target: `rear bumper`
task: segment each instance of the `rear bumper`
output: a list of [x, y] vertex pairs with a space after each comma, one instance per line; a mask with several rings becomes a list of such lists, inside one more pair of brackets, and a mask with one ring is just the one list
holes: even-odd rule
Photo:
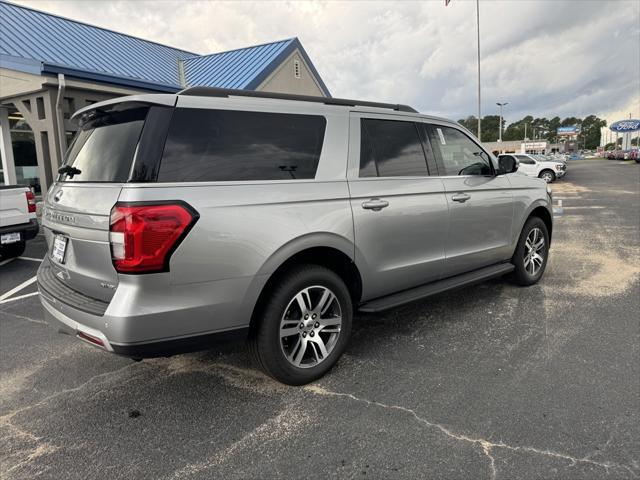
[[[121, 276], [119, 284], [111, 301], [107, 303], [93, 299], [70, 289], [48, 271], [49, 260], [45, 258], [38, 272], [38, 286], [47, 321], [58, 326], [60, 330], [113, 353], [139, 358], [171, 355], [211, 347], [221, 342], [228, 343], [232, 341], [246, 339], [251, 314], [244, 308], [252, 302], [246, 300], [253, 290], [251, 286], [257, 277], [250, 277], [213, 282], [182, 285], [173, 285], [169, 282], [167, 273], [144, 276]], [[97, 302], [103, 305], [99, 310], [96, 306]]]
[[0, 234], [13, 233], [21, 232], [21, 240], [24, 241], [32, 239], [36, 236], [39, 230], [39, 225], [37, 219], [33, 218], [27, 223], [22, 224], [5, 226], [0, 228]]
[[101, 330], [90, 327], [75, 320], [60, 311], [58, 302], [40, 289], [40, 298], [44, 309], [46, 322], [57, 327], [58, 332], [74, 336], [88, 344], [115, 354], [133, 358], [148, 358], [169, 356], [177, 354], [212, 348], [245, 341], [249, 332], [249, 327], [244, 327], [201, 334], [148, 342], [124, 343], [113, 343]]

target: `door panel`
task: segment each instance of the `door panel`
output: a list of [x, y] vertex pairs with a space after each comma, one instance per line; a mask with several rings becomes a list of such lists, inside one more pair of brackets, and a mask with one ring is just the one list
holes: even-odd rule
[[423, 143], [421, 133], [413, 122], [415, 117], [358, 113], [352, 112], [350, 120], [350, 132], [348, 177], [354, 223], [356, 263], [362, 274], [363, 286], [363, 301], [440, 279], [445, 257], [444, 245], [448, 229], [448, 210], [442, 181], [437, 177], [430, 177], [425, 156], [433, 155]]
[[[437, 178], [420, 177], [413, 179], [357, 179], [349, 182], [354, 223], [357, 262], [363, 273], [363, 300], [398, 291], [439, 279], [444, 265], [444, 246], [448, 225], [448, 213], [442, 182]], [[379, 210], [363, 208], [363, 203], [376, 199], [388, 202], [388, 206]]]
[[[450, 216], [450, 224], [446, 247], [446, 276], [454, 275], [479, 268], [508, 259], [510, 255], [510, 246], [513, 211], [513, 202], [509, 183], [506, 176], [489, 177], [485, 176], [466, 176], [464, 177], [446, 177], [442, 178], [445, 187]], [[468, 195], [469, 199], [463, 202], [454, 200], [459, 195]]]
[[430, 125], [427, 129], [429, 138], [442, 176], [449, 213], [449, 228], [446, 240], [446, 260], [442, 276], [451, 276], [470, 271], [508, 259], [510, 255], [510, 245], [513, 216], [513, 203], [509, 180], [504, 175], [500, 176], [495, 175], [495, 166], [489, 154], [465, 132], [450, 125]]

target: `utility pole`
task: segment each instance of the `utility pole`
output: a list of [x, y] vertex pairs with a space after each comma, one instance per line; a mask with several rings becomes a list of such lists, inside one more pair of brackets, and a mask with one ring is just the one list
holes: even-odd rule
[[481, 81], [480, 58], [480, 32], [479, 9], [479, 0], [476, 0], [477, 34], [477, 61], [478, 101], [478, 123], [477, 128], [478, 138], [481, 142], [481, 86], [480, 79]]
[[503, 117], [502, 110], [503, 106], [509, 105], [508, 104], [508, 102], [500, 103], [498, 102], [495, 104], [499, 106], [499, 137], [498, 141], [502, 143], [502, 131]]

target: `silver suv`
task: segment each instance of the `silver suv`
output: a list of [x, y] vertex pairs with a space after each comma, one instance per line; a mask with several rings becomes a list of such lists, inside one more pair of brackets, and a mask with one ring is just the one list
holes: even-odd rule
[[420, 114], [408, 106], [345, 100], [192, 87], [177, 94], [138, 95], [92, 104], [74, 115], [81, 128], [68, 152], [68, 157], [46, 197], [42, 226], [50, 249], [38, 272], [38, 285], [48, 321], [58, 323], [62, 330], [102, 349], [137, 359], [212, 347], [217, 340], [248, 339], [251, 351], [264, 371], [285, 383], [299, 385], [319, 378], [337, 362], [349, 340], [354, 311], [375, 312], [507, 273], [520, 285], [532, 285], [541, 278], [547, 262], [552, 230], [551, 192], [541, 179], [512, 174], [518, 167], [513, 160], [497, 161], [469, 132], [454, 122]]

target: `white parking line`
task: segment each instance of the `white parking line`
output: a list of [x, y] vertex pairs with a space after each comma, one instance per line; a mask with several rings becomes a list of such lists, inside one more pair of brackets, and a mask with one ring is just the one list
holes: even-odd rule
[[28, 257], [20, 256], [21, 257], [17, 257], [22, 260], [26, 260], [35, 262], [39, 262], [39, 263], [43, 261], [43, 259], [40, 259]]
[[0, 266], [2, 266], [8, 263], [9, 263], [15, 259], [16, 258], [11, 258], [1, 261], [0, 262]]
[[14, 301], [19, 300], [30, 297], [35, 296], [39, 294], [39, 292], [34, 292], [27, 294], [16, 297], [9, 298], [5, 300], [0, 301], [0, 305], [8, 303]]
[[23, 289], [36, 282], [38, 276], [34, 276], [26, 281], [0, 296], [0, 303], [4, 303], [3, 301]]

